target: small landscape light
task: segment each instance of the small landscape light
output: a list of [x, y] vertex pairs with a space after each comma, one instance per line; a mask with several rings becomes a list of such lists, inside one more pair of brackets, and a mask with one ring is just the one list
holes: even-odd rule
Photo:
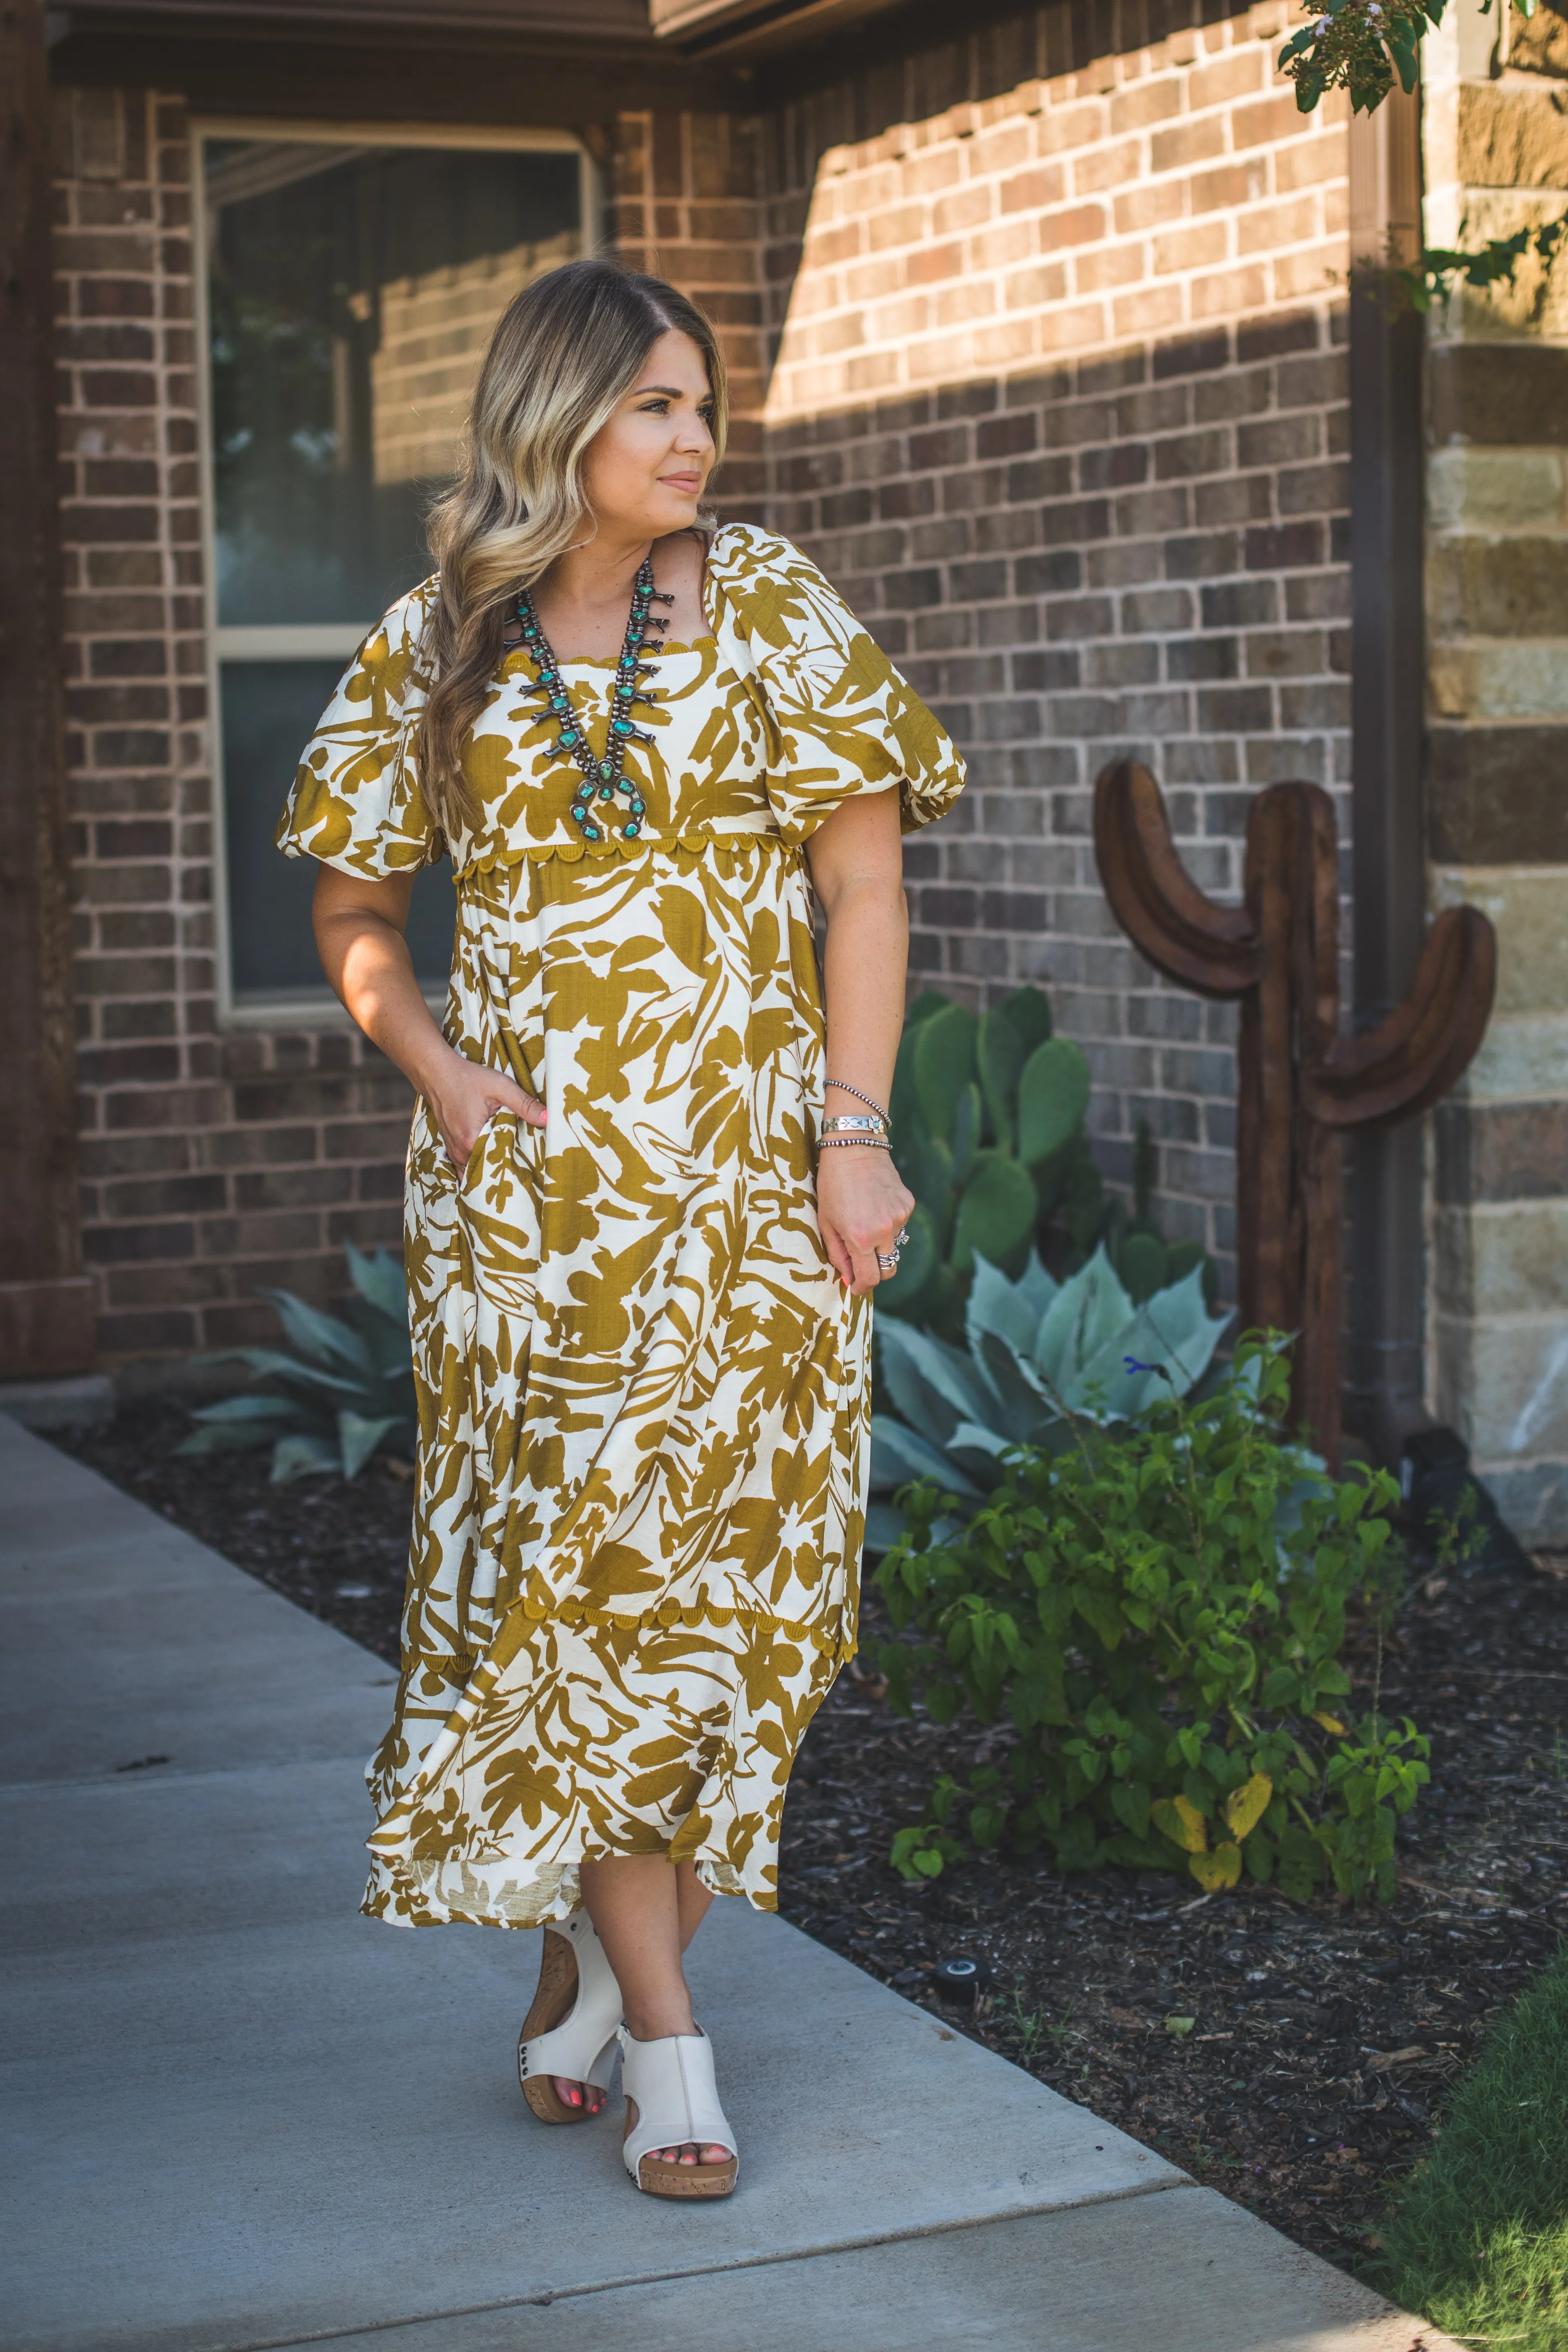
[[991, 1979], [991, 1972], [985, 1961], [965, 1956], [955, 1956], [939, 1961], [932, 1971], [932, 1980], [942, 1997], [950, 2000], [971, 1998], [985, 1990]]

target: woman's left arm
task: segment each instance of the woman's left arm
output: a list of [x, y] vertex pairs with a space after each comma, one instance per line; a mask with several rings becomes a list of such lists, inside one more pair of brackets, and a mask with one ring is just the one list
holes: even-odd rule
[[[805, 848], [813, 883], [826, 919], [825, 980], [828, 1114], [859, 1113], [865, 1106], [834, 1082], [844, 1082], [887, 1109], [903, 1017], [909, 921], [902, 886], [899, 792], [891, 789], [856, 796], [843, 803], [812, 833]], [[822, 1149], [817, 1173], [817, 1213], [825, 1246], [837, 1273], [854, 1296], [871, 1290], [881, 1278], [876, 1255], [889, 1255], [915, 1204], [886, 1150], [858, 1147]]]

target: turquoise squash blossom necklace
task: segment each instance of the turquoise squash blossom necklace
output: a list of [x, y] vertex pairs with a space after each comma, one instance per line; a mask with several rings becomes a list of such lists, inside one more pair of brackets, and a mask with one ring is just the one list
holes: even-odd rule
[[[525, 647], [538, 667], [539, 678], [527, 691], [544, 694], [547, 705], [540, 716], [558, 726], [554, 750], [571, 754], [584, 779], [574, 793], [570, 814], [585, 841], [597, 844], [607, 832], [628, 841], [638, 837], [647, 808], [639, 786], [624, 779], [625, 752], [631, 742], [651, 743], [655, 739], [632, 724], [631, 709], [638, 701], [652, 707], [659, 697], [640, 688], [637, 680], [655, 667], [641, 657], [645, 648], [662, 651], [662, 639], [647, 632], [667, 630], [669, 616], [650, 616], [651, 601], [673, 604], [674, 595], [654, 589], [651, 557], [646, 558], [636, 574], [625, 641], [616, 671], [605, 755], [599, 759], [590, 749], [585, 728], [574, 711], [558, 663], [543, 633], [528, 591], [521, 591], [515, 607]], [[627, 795], [626, 814], [613, 806], [619, 793]]]

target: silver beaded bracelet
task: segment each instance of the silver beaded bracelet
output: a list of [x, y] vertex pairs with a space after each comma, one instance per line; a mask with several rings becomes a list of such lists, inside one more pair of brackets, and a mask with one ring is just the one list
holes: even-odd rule
[[824, 1085], [833, 1087], [849, 1095], [855, 1099], [865, 1104], [885, 1121], [888, 1114], [873, 1099], [866, 1096], [858, 1089], [841, 1081], [826, 1080]]
[[890, 1141], [887, 1137], [867, 1134], [853, 1136], [823, 1136], [820, 1139], [819, 1149], [843, 1148], [867, 1148], [889, 1150], [892, 1149]]

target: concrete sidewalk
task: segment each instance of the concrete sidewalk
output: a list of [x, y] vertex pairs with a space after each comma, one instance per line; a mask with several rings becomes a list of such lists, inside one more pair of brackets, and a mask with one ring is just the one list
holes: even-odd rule
[[0, 1748], [5, 2021], [5, 2345], [22, 2352], [247, 2352], [326, 2341], [368, 2352], [945, 2352], [951, 2346], [1008, 2352], [1404, 2352], [1445, 2341], [784, 1924], [721, 1901], [694, 1948], [692, 1975], [743, 2153], [737, 2196], [713, 2207], [673, 2206], [635, 2194], [617, 2159], [618, 2101], [599, 2125], [552, 2133], [535, 2125], [515, 2088], [512, 2047], [536, 1968], [538, 1937], [466, 1929], [397, 1933], [357, 1916], [367, 1816], [361, 1767], [384, 1726], [393, 1680], [384, 1665], [15, 1424], [0, 1417], [0, 1593], [8, 1701]]

